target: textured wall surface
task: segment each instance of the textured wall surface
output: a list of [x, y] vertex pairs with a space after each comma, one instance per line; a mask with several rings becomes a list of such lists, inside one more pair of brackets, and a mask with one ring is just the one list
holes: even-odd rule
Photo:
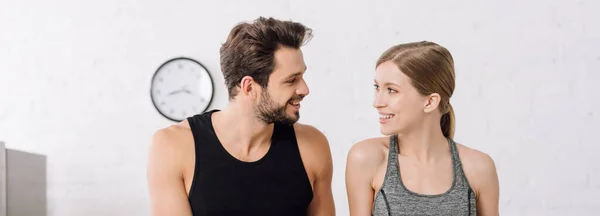
[[338, 215], [348, 215], [344, 178], [346, 153], [354, 142], [379, 135], [376, 111], [371, 107], [374, 63], [380, 53], [393, 44], [411, 41], [430, 40], [446, 46], [454, 55], [457, 73], [457, 87], [452, 101], [457, 117], [456, 141], [490, 154], [496, 162], [501, 186], [500, 210], [502, 215], [593, 215], [600, 211], [600, 147], [597, 140], [600, 113], [599, 100], [592, 86], [600, 81], [600, 28], [597, 24], [599, 1], [502, 1], [486, 2], [470, 0], [452, 1], [314, 1], [289, 0], [285, 1], [138, 1], [130, 0], [82, 1], [66, 0], [50, 1], [30, 0], [16, 1], [0, 0], [0, 138], [10, 148], [45, 155], [47, 160], [48, 216], [97, 215], [149, 215], [149, 205], [145, 179], [147, 151], [151, 135], [157, 129], [172, 123], [158, 114], [151, 103], [149, 95], [150, 79], [158, 66], [172, 57], [185, 56], [192, 57], [206, 65], [213, 75], [217, 86], [213, 108], [223, 108], [227, 97], [219, 67], [218, 49], [233, 25], [263, 15], [303, 22], [314, 29], [315, 37], [304, 50], [309, 70], [305, 76], [312, 93], [303, 102], [301, 122], [315, 125], [329, 137], [334, 159], [334, 192]]

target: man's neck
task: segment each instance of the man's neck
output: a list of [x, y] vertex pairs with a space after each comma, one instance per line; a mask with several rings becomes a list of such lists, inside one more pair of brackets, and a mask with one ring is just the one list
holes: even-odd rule
[[225, 146], [233, 149], [238, 153], [244, 155], [248, 155], [252, 152], [270, 146], [270, 143], [274, 128], [274, 124], [266, 124], [257, 119], [254, 109], [241, 106], [240, 104], [230, 103], [226, 108], [218, 112], [215, 112], [212, 117], [214, 127], [220, 142]]

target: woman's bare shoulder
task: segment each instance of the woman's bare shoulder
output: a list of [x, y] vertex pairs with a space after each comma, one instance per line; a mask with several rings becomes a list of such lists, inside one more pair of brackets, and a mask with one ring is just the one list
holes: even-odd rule
[[493, 182], [497, 182], [497, 174], [495, 162], [489, 154], [462, 144], [457, 144], [457, 148], [463, 168], [466, 177], [469, 183], [476, 193], [478, 193], [479, 189], [484, 186]]
[[362, 140], [352, 145], [348, 153], [347, 159], [347, 163], [351, 166], [361, 169], [363, 168], [373, 170], [386, 160], [389, 146], [389, 137], [375, 137]]

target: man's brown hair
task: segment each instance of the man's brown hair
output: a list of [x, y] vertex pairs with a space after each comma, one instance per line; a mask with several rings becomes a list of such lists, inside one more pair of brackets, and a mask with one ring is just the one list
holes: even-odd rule
[[229, 99], [233, 99], [238, 93], [236, 88], [241, 80], [245, 76], [251, 76], [261, 87], [266, 88], [268, 83], [269, 77], [273, 71], [275, 64], [274, 54], [281, 46], [298, 49], [312, 38], [312, 30], [300, 23], [289, 21], [283, 21], [272, 18], [259, 17], [259, 18], [250, 23], [240, 23], [233, 27], [226, 41], [222, 46], [220, 50], [220, 57], [221, 67], [229, 95]]

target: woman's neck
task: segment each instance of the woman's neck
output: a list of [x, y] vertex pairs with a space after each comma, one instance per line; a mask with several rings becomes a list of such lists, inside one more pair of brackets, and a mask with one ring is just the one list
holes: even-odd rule
[[439, 158], [449, 152], [449, 147], [447, 138], [443, 134], [438, 122], [438, 125], [430, 124], [423, 124], [422, 126], [413, 128], [405, 133], [398, 135], [399, 154], [409, 157], [417, 158], [415, 159], [423, 164], [434, 162]]

